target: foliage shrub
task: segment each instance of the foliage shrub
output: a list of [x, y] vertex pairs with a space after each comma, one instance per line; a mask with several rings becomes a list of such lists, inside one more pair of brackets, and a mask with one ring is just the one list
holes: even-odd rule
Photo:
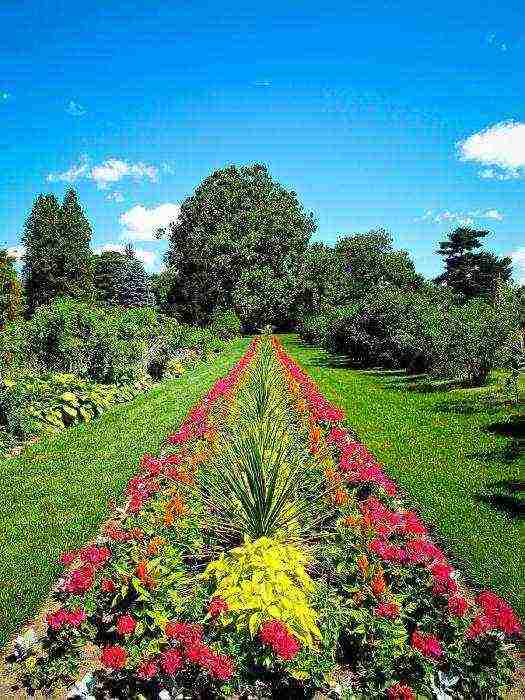
[[68, 373], [47, 373], [43, 374], [27, 371], [15, 379], [5, 378], [0, 386], [0, 424], [4, 426], [12, 436], [21, 439], [44, 433], [57, 432], [70, 425], [89, 421], [103, 412], [114, 404], [129, 401], [148, 385], [137, 383], [124, 386], [100, 385]]
[[229, 309], [224, 311], [216, 313], [209, 328], [218, 338], [225, 340], [229, 340], [241, 334], [241, 322], [234, 310]]

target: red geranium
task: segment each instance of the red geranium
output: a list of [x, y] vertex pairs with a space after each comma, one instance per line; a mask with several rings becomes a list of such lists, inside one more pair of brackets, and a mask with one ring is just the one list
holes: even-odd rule
[[400, 609], [397, 604], [393, 603], [384, 602], [382, 603], [374, 609], [374, 613], [379, 616], [384, 617], [390, 619], [396, 619], [399, 615]]
[[117, 620], [116, 629], [118, 634], [122, 636], [133, 634], [135, 630], [137, 624], [134, 618], [128, 613], [123, 615]]
[[127, 661], [128, 655], [125, 649], [119, 645], [112, 645], [104, 648], [101, 655], [101, 663], [108, 668], [116, 670], [117, 669], [123, 669]]
[[450, 614], [456, 617], [461, 617], [465, 614], [469, 607], [467, 600], [460, 595], [454, 595], [449, 598], [448, 603], [448, 610]]
[[416, 700], [416, 696], [413, 690], [408, 686], [400, 684], [396, 684], [387, 689], [387, 697], [391, 700]]
[[218, 596], [214, 596], [211, 600], [208, 607], [208, 612], [212, 617], [216, 617], [222, 612], [226, 612], [229, 608], [227, 602], [222, 598]]
[[72, 571], [65, 583], [65, 590], [71, 594], [83, 594], [92, 587], [94, 572], [93, 568], [89, 563]]
[[111, 593], [116, 591], [116, 587], [114, 582], [111, 579], [105, 578], [101, 580], [101, 587], [102, 591], [107, 593]]
[[138, 677], [144, 680], [149, 680], [157, 674], [158, 670], [157, 664], [152, 661], [146, 661], [142, 661], [138, 667], [137, 672]]
[[175, 639], [185, 646], [201, 642], [203, 633], [202, 626], [197, 624], [178, 622], [168, 623], [165, 628], [165, 632], [168, 638]]
[[439, 640], [435, 636], [420, 633], [416, 631], [412, 634], [411, 643], [412, 647], [416, 649], [429, 658], [438, 659], [443, 653]]
[[163, 670], [170, 675], [174, 675], [182, 668], [183, 664], [183, 658], [181, 652], [177, 649], [171, 649], [162, 653], [160, 657], [160, 663]]
[[211, 675], [218, 680], [223, 681], [228, 681], [233, 675], [235, 671], [234, 661], [229, 656], [222, 654], [214, 654], [208, 665], [209, 670]]

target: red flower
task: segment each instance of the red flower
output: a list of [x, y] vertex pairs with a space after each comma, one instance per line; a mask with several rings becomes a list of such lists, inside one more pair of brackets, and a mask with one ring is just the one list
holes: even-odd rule
[[286, 625], [278, 620], [271, 620], [263, 624], [259, 632], [259, 636], [263, 644], [269, 645], [277, 655], [284, 660], [290, 660], [294, 658], [300, 649], [300, 644], [290, 633]]
[[110, 550], [106, 547], [98, 547], [94, 545], [90, 545], [80, 550], [79, 555], [82, 561], [91, 564], [96, 568], [99, 568], [104, 565], [111, 556]]
[[104, 648], [101, 655], [101, 663], [108, 668], [113, 669], [121, 669], [125, 666], [128, 656], [128, 655], [125, 649], [119, 645], [112, 645]]
[[384, 617], [390, 619], [396, 619], [399, 615], [400, 609], [398, 605], [394, 603], [389, 603], [386, 602], [382, 603], [374, 609], [374, 613], [379, 616]]
[[188, 661], [206, 667], [211, 661], [213, 654], [212, 650], [200, 641], [190, 644], [186, 649], [185, 654]]
[[495, 627], [494, 621], [485, 615], [478, 615], [467, 629], [465, 634], [466, 638], [472, 640], [484, 634]]
[[522, 627], [517, 617], [511, 607], [506, 602], [490, 591], [484, 591], [477, 596], [476, 601], [483, 609], [485, 616], [492, 622], [492, 626], [508, 634], [522, 634]]
[[69, 565], [71, 563], [77, 558], [78, 554], [78, 553], [75, 549], [74, 551], [66, 552], [62, 553], [59, 559], [60, 562], [65, 565]]
[[116, 587], [114, 583], [111, 579], [105, 578], [101, 580], [101, 587], [102, 591], [108, 593], [112, 593], [116, 591]]
[[450, 615], [457, 617], [463, 617], [469, 607], [469, 603], [460, 595], [454, 595], [449, 598], [448, 603], [448, 610]]
[[164, 671], [170, 675], [174, 675], [182, 668], [183, 664], [183, 658], [181, 652], [177, 649], [170, 649], [161, 654], [160, 659], [161, 666]]
[[387, 689], [387, 697], [391, 700], [416, 700], [416, 696], [412, 689], [408, 686], [400, 684], [396, 684]]
[[65, 585], [65, 590], [71, 594], [83, 594], [92, 587], [94, 574], [93, 567], [89, 564], [88, 564], [76, 569], [70, 573]]
[[203, 630], [201, 625], [189, 623], [177, 622], [173, 623], [168, 623], [165, 628], [165, 632], [168, 638], [175, 639], [185, 646], [188, 646], [202, 641]]
[[411, 643], [412, 647], [416, 649], [429, 658], [439, 658], [443, 653], [439, 640], [435, 636], [420, 633], [416, 631], [412, 633]]
[[221, 681], [227, 681], [232, 677], [235, 671], [234, 661], [229, 656], [222, 654], [215, 654], [209, 663], [208, 667], [212, 676]]
[[49, 626], [53, 631], [57, 631], [63, 627], [68, 621], [68, 611], [64, 608], [60, 608], [56, 613], [46, 615], [46, 621]]
[[154, 677], [158, 673], [158, 668], [156, 664], [152, 661], [143, 660], [138, 667], [137, 672], [138, 677], [144, 680], [148, 680]]
[[117, 621], [116, 628], [118, 634], [122, 636], [133, 634], [135, 630], [137, 624], [134, 618], [129, 614], [122, 615]]
[[228, 604], [224, 600], [224, 599], [218, 596], [214, 596], [211, 600], [208, 607], [208, 612], [212, 617], [216, 617], [222, 612], [227, 612], [229, 608]]
[[69, 612], [67, 616], [67, 621], [71, 626], [76, 627], [80, 626], [87, 618], [86, 612], [82, 609], [76, 609], [76, 610]]

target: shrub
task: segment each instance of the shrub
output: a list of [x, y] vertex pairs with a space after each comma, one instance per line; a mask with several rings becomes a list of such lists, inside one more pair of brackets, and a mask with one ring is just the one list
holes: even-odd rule
[[440, 334], [436, 340], [436, 356], [433, 365], [433, 373], [437, 375], [457, 377], [473, 387], [485, 384], [490, 371], [500, 364], [504, 364], [510, 345], [516, 337], [518, 326], [518, 308], [511, 297], [504, 297], [496, 306], [479, 299], [473, 299], [462, 305], [452, 309], [444, 316]]
[[210, 327], [211, 332], [219, 338], [225, 340], [229, 340], [239, 335], [241, 331], [241, 322], [234, 310], [231, 309], [216, 313], [212, 320]]

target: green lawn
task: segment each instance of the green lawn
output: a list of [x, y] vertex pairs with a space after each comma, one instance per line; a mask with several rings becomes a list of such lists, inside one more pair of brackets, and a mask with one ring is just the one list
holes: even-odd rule
[[423, 391], [410, 390], [409, 384], [419, 384], [401, 372], [359, 371], [348, 369], [346, 358], [332, 357], [320, 350], [307, 347], [295, 336], [285, 335], [280, 337], [286, 349], [317, 382], [323, 393], [346, 411], [347, 423], [385, 466], [387, 471], [409, 495], [412, 502], [428, 524], [435, 527], [435, 535], [455, 562], [476, 586], [492, 588], [511, 602], [525, 619], [523, 558], [519, 556], [524, 533], [523, 522], [523, 462], [524, 417], [519, 418], [516, 411], [501, 405], [491, 405], [481, 398], [488, 395], [487, 390]]
[[246, 349], [250, 339], [242, 339], [232, 343], [229, 349], [208, 364], [202, 364], [179, 379], [167, 381], [132, 402], [114, 408], [92, 423], [68, 429], [29, 448], [18, 458], [0, 460], [1, 479], [0, 496], [0, 644], [4, 643], [16, 629], [37, 611], [61, 568], [56, 561], [62, 551], [80, 546], [94, 535], [108, 514], [108, 500], [121, 498], [126, 483], [136, 470], [141, 456], [146, 452], [156, 453], [167, 435], [180, 424], [191, 407], [212, 385], [216, 379], [225, 374]]

